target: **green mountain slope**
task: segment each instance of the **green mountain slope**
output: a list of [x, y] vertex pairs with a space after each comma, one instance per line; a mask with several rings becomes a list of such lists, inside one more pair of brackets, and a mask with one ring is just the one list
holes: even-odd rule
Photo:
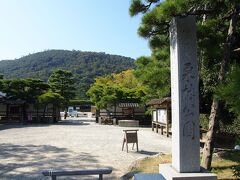
[[9, 79], [16, 78], [37, 78], [42, 79], [46, 81], [51, 73], [53, 69], [62, 69], [69, 70], [75, 75], [76, 81], [77, 93], [81, 96], [85, 96], [85, 92], [94, 81], [95, 77], [113, 73], [117, 73], [122, 71], [128, 69], [134, 68], [134, 60], [131, 58], [116, 55], [112, 55], [103, 53], [89, 52], [61, 50], [50, 50], [46, 51], [28, 55], [18, 59], [12, 60], [4, 60], [0, 61], [0, 74], [3, 74], [5, 78]]

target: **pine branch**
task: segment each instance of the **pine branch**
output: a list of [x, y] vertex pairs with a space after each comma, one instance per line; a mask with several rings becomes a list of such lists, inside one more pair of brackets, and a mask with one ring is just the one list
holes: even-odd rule
[[190, 15], [198, 15], [211, 14], [216, 11], [212, 9], [207, 10], [203, 9], [199, 9], [199, 10], [190, 11], [183, 13], [176, 14], [172, 14], [171, 16], [176, 17], [178, 16], [183, 17]]

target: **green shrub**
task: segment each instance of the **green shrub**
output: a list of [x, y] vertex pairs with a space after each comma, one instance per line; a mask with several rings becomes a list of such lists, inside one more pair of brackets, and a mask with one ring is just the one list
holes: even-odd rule
[[240, 137], [237, 137], [235, 141], [236, 146], [237, 145], [240, 145]]
[[233, 173], [235, 177], [239, 178], [240, 176], [240, 166], [234, 166], [233, 169]]
[[220, 122], [220, 131], [224, 133], [232, 134], [236, 135], [240, 135], [240, 118], [235, 118], [237, 119], [234, 119], [233, 123], [229, 124], [225, 124], [222, 122]]
[[201, 128], [202, 128], [207, 130], [208, 128], [209, 121], [208, 118], [208, 114], [200, 114], [200, 124]]

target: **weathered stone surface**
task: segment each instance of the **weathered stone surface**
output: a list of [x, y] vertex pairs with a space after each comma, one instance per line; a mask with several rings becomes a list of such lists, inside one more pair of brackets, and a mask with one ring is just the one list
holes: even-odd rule
[[217, 180], [217, 176], [214, 174], [210, 173], [204, 169], [201, 169], [201, 171], [197, 173], [180, 173], [175, 170], [172, 166], [173, 165], [167, 164], [164, 164], [160, 165], [159, 169], [161, 173], [166, 180]]
[[118, 123], [120, 127], [139, 127], [139, 121], [137, 120], [119, 120]]
[[198, 76], [196, 40], [195, 16], [189, 16], [187, 17], [177, 17], [173, 19], [170, 26], [171, 60], [171, 83], [172, 115], [172, 166], [179, 172], [200, 172], [200, 159], [199, 128], [199, 107]]
[[134, 176], [134, 180], [165, 180], [165, 178], [160, 174], [152, 174], [148, 173], [150, 174], [144, 173], [138, 173], [140, 174], [135, 174]]

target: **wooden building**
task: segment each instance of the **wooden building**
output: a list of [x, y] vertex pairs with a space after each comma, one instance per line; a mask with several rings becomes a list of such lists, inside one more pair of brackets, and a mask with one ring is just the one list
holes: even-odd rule
[[152, 130], [153, 132], [155, 128], [157, 133], [158, 133], [158, 128], [159, 130], [160, 128], [162, 136], [164, 133], [168, 136], [167, 137], [171, 134], [171, 98], [169, 97], [165, 97], [167, 98], [159, 99], [154, 99], [148, 102], [147, 105], [151, 106], [152, 110]]
[[144, 106], [140, 106], [138, 102], [132, 102], [128, 101], [130, 102], [120, 102], [113, 104], [108, 104], [107, 108], [105, 109], [100, 109], [98, 113], [95, 113], [98, 115], [95, 117], [99, 118], [100, 117], [104, 119], [104, 118], [108, 118], [112, 120], [112, 119], [116, 120], [116, 124], [118, 124], [118, 120], [138, 120], [140, 125], [149, 125], [151, 124], [151, 120], [149, 116], [146, 116], [145, 111], [146, 113], [146, 107]]
[[14, 100], [7, 98], [4, 94], [0, 92], [0, 123], [20, 123], [18, 122], [25, 123], [43, 122], [48, 123], [56, 122], [61, 119], [60, 118], [60, 109], [56, 108], [51, 104], [45, 105], [41, 105], [34, 103], [27, 103], [23, 100], [19, 99]]

